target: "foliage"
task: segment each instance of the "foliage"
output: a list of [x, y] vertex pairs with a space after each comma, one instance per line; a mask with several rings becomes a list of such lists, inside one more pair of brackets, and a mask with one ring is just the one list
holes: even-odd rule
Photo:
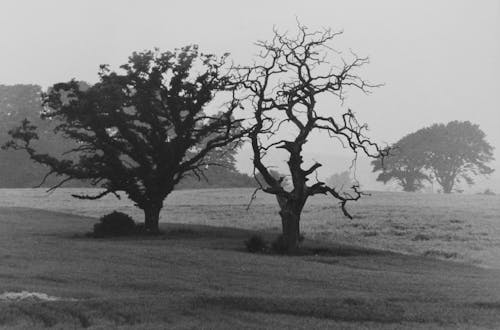
[[444, 193], [451, 193], [455, 185], [463, 181], [470, 185], [474, 184], [473, 176], [491, 174], [494, 170], [485, 164], [493, 160], [493, 148], [485, 139], [485, 135], [479, 126], [468, 121], [453, 121], [446, 124], [435, 124], [428, 128], [423, 129], [429, 142], [426, 155], [426, 166], [431, 173], [433, 177], [442, 187]]
[[468, 122], [453, 121], [446, 124], [435, 124], [407, 135], [393, 145], [391, 155], [383, 161], [376, 160], [372, 162], [374, 172], [381, 171], [377, 179], [385, 183], [391, 180], [395, 180], [402, 186], [405, 191], [415, 191], [423, 188], [423, 182], [435, 179], [442, 187], [444, 193], [451, 193], [455, 185], [463, 181], [470, 185], [474, 183], [472, 176], [491, 174], [494, 170], [485, 164], [493, 160], [493, 148], [485, 139], [485, 134], [480, 129], [478, 125]]
[[[41, 101], [41, 87], [36, 85], [14, 85], [12, 86], [0, 85], [0, 145], [6, 143], [10, 138], [7, 131], [19, 125], [19, 122], [25, 118], [29, 118], [40, 127], [41, 134], [44, 134], [48, 127], [47, 122], [40, 120], [40, 114], [42, 110]], [[23, 186], [27, 187], [31, 187], [40, 182], [40, 178], [45, 174], [46, 170], [44, 166], [31, 162], [27, 154], [21, 152], [11, 151], [6, 151], [1, 153], [0, 162], [0, 187], [5, 188], [11, 188]], [[49, 150], [47, 143], [37, 145], [44, 150]], [[58, 146], [54, 146], [51, 150], [59, 150]]]
[[[122, 73], [112, 72], [108, 66], [102, 65], [99, 74], [100, 82], [85, 89], [76, 81], [55, 84], [44, 97], [44, 118], [57, 124], [53, 132], [75, 142], [76, 146], [60, 157], [39, 152], [32, 143], [40, 138], [36, 126], [25, 119], [21, 126], [9, 132], [13, 139], [6, 147], [25, 150], [34, 161], [48, 166], [50, 170], [48, 175], [53, 174], [63, 178], [53, 189], [70, 180], [84, 180], [105, 190], [96, 196], [74, 195], [78, 198], [96, 199], [121, 190], [144, 211], [146, 230], [157, 231], [159, 214], [163, 206], [163, 202], [182, 178], [191, 175], [201, 178], [207, 166], [226, 165], [230, 158], [225, 151], [237, 148], [239, 139], [244, 135], [239, 119], [234, 119], [236, 104], [230, 103], [216, 114], [205, 113], [205, 108], [214, 98], [216, 93], [227, 90], [227, 78], [221, 71], [227, 55], [221, 58], [200, 53], [195, 45], [171, 52], [148, 51], [132, 54], [127, 64], [121, 66]], [[229, 149], [223, 148], [231, 144]]]
[[137, 233], [137, 227], [133, 219], [128, 215], [124, 213], [115, 211], [111, 213], [104, 216], [99, 219], [99, 223], [95, 223], [93, 230], [94, 237], [118, 236], [129, 235]]
[[[265, 183], [261, 186], [264, 192], [275, 195], [278, 200], [283, 229], [283, 238], [287, 251], [292, 252], [297, 249], [300, 235], [300, 218], [304, 205], [309, 197], [318, 194], [328, 194], [340, 201], [341, 209], [347, 217], [351, 217], [345, 207], [347, 202], [358, 200], [362, 194], [355, 185], [352, 193], [340, 192], [323, 181], [310, 182], [321, 163], [316, 163], [305, 169], [303, 163], [303, 149], [312, 134], [323, 133], [343, 142], [352, 153], [364, 152], [371, 157], [380, 157], [386, 152], [364, 135], [368, 126], [359, 124], [353, 112], [349, 109], [336, 117], [331, 109], [322, 109], [317, 103], [327, 97], [332, 97], [337, 101], [344, 101], [345, 89], [352, 88], [367, 92], [374, 86], [361, 79], [357, 74], [358, 69], [367, 63], [368, 59], [353, 54], [351, 59], [333, 57], [331, 41], [340, 34], [327, 29], [320, 31], [311, 32], [304, 26], [298, 24], [298, 32], [295, 37], [275, 30], [271, 41], [257, 42], [260, 52], [254, 65], [235, 67], [235, 85], [240, 89], [239, 102], [244, 106], [252, 109], [254, 113], [252, 128], [249, 133], [253, 154], [253, 164]], [[277, 178], [273, 175], [272, 166], [265, 156], [280, 149], [287, 152], [288, 174]], [[284, 182], [286, 177], [290, 178], [290, 187], [285, 187]]]
[[246, 247], [248, 251], [252, 253], [263, 252], [267, 249], [267, 242], [259, 235], [252, 235], [249, 239], [244, 242]]
[[2, 120], [0, 123], [1, 130], [0, 134], [5, 134], [9, 129], [11, 124], [19, 122], [19, 120], [27, 116], [31, 116], [35, 113], [40, 113], [42, 109], [40, 101], [41, 93], [41, 87], [36, 85], [16, 85], [10, 86], [4, 85], [0, 85], [0, 116]]
[[[23, 119], [27, 119], [37, 126], [40, 137], [36, 142], [36, 149], [59, 153], [71, 148], [70, 141], [59, 135], [51, 134], [52, 128], [51, 122], [40, 118], [42, 110], [42, 90], [40, 86], [32, 85], [16, 85], [10, 86], [0, 85], [0, 145], [6, 143], [10, 138], [7, 132], [18, 126]], [[47, 172], [47, 168], [43, 165], [30, 161], [29, 155], [22, 151], [7, 150], [1, 153], [0, 162], [0, 188], [30, 188], [38, 185]], [[231, 146], [225, 150], [227, 160], [225, 166], [210, 166], [204, 171], [208, 180], [200, 180], [195, 177], [187, 176], [181, 180], [175, 189], [194, 188], [245, 187], [256, 187], [255, 179], [245, 174], [239, 173], [235, 168], [234, 157], [239, 150]], [[57, 178], [49, 177], [42, 186], [49, 187], [58, 183]], [[66, 186], [89, 187], [85, 182], [73, 181], [65, 184]], [[79, 82], [80, 87], [84, 89], [91, 87], [84, 82]]]
[[[42, 90], [40, 86], [34, 85], [0, 85], [0, 145], [6, 143], [10, 137], [6, 132], [18, 126], [23, 119], [27, 119], [36, 125], [39, 138], [36, 142], [36, 149], [60, 153], [71, 148], [70, 141], [59, 135], [51, 134], [53, 128], [50, 121], [41, 119], [42, 105]], [[30, 188], [39, 185], [41, 180], [47, 172], [47, 167], [29, 160], [29, 155], [22, 151], [6, 150], [0, 156], [0, 188]], [[204, 171], [207, 180], [200, 180], [196, 177], [188, 176], [181, 180], [174, 189], [220, 187], [255, 187], [256, 183], [252, 177], [238, 172], [235, 168], [234, 158], [239, 149], [231, 147], [224, 150], [227, 160], [225, 166], [210, 166]], [[87, 183], [75, 180], [64, 185], [68, 186], [88, 187]], [[43, 186], [49, 187], [58, 183], [57, 178], [49, 177]], [[91, 87], [84, 82], [78, 82], [81, 89], [87, 89]]]
[[232, 164], [228, 166], [211, 166], [204, 170], [204, 178], [200, 180], [198, 178], [191, 176], [183, 178], [176, 187], [176, 189], [182, 189], [186, 188], [191, 189], [214, 188], [219, 188], [254, 187], [256, 186], [255, 180], [247, 174], [238, 172]]
[[[71, 148], [71, 142], [59, 135], [55, 135], [51, 133], [53, 126], [50, 121], [41, 119], [42, 105], [42, 90], [40, 86], [32, 85], [16, 85], [10, 86], [0, 85], [0, 145], [6, 143], [10, 137], [7, 132], [18, 126], [23, 119], [27, 119], [36, 125], [40, 138], [36, 142], [36, 149], [60, 153]], [[6, 150], [1, 153], [0, 162], [0, 188], [30, 188], [39, 185], [41, 180], [47, 172], [47, 167], [29, 160], [29, 155], [22, 151]], [[232, 146], [225, 147], [226, 163], [222, 166], [210, 166], [204, 171], [207, 180], [200, 180], [196, 177], [188, 176], [181, 180], [175, 189], [194, 188], [245, 187], [256, 187], [255, 180], [247, 174], [239, 173], [235, 168], [235, 162], [234, 158], [239, 149]], [[68, 186], [87, 187], [87, 183], [75, 180], [64, 185]], [[57, 178], [48, 177], [43, 186], [49, 187], [58, 183]], [[89, 85], [83, 82], [79, 82], [80, 87], [88, 89]]]
[[418, 131], [407, 135], [391, 146], [391, 150], [390, 155], [382, 160], [376, 159], [372, 161], [373, 172], [382, 172], [377, 176], [377, 181], [381, 181], [385, 184], [394, 179], [406, 192], [414, 192], [424, 188], [424, 181], [431, 181], [430, 176], [425, 172], [426, 162], [426, 152], [428, 145], [431, 143], [423, 130]]

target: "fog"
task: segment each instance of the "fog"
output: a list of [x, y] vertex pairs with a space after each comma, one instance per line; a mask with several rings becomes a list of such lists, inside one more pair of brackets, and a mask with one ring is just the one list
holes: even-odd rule
[[[371, 61], [361, 74], [366, 80], [385, 84], [368, 95], [352, 92], [343, 106], [354, 109], [361, 121], [369, 124], [371, 137], [378, 142], [393, 143], [404, 135], [434, 123], [455, 120], [467, 120], [478, 123], [495, 149], [495, 175], [480, 185], [500, 189], [500, 83], [500, 2], [492, 0], [474, 1], [400, 1], [396, 0], [374, 1], [189, 1], [90, 1], [80, 2], [56, 1], [3, 1], [0, 5], [0, 40], [2, 47], [0, 54], [0, 84], [33, 83], [46, 87], [56, 82], [77, 78], [91, 83], [96, 81], [98, 65], [106, 63], [115, 68], [124, 63], [131, 52], [156, 47], [167, 50], [189, 44], [199, 44], [202, 51], [218, 53], [230, 52], [235, 63], [249, 63], [257, 50], [253, 42], [271, 38], [273, 26], [283, 31], [293, 30], [297, 20], [313, 29], [328, 27], [345, 32], [338, 38], [337, 49], [347, 51], [351, 49], [361, 56], [369, 56]], [[310, 155], [325, 162], [325, 171], [339, 171], [346, 166], [348, 157], [335, 142], [319, 136], [310, 141]], [[244, 148], [239, 157], [239, 168], [244, 171], [251, 171], [249, 150]], [[368, 167], [360, 162], [360, 179], [374, 187], [374, 175], [367, 173]], [[341, 111], [335, 102], [325, 102], [319, 106]]]

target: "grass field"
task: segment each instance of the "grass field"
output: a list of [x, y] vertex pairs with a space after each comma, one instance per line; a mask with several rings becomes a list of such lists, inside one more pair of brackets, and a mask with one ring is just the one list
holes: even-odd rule
[[[45, 197], [38, 191], [4, 191], [0, 213], [0, 294], [8, 292], [37, 292], [62, 298], [58, 301], [19, 300], [0, 300], [0, 327], [27, 329], [47, 327], [59, 328], [188, 329], [282, 328], [403, 329], [476, 329], [500, 327], [500, 270], [476, 267], [471, 265], [348, 245], [385, 246], [405, 252], [419, 251], [418, 244], [429, 244], [421, 250], [450, 251], [456, 250], [473, 259], [472, 251], [494, 252], [498, 245], [498, 200], [489, 196], [438, 196], [406, 194], [377, 194], [351, 209], [358, 217], [352, 221], [345, 220], [323, 200], [314, 200], [305, 212], [304, 225], [308, 237], [318, 237], [322, 242], [308, 240], [307, 244], [318, 244], [329, 249], [323, 254], [289, 257], [251, 254], [244, 251], [242, 242], [253, 232], [226, 227], [258, 228], [266, 238], [271, 239], [278, 221], [273, 202], [260, 195], [249, 212], [245, 213], [247, 190], [201, 191], [179, 191], [169, 200], [164, 219], [165, 236], [150, 238], [92, 239], [82, 236], [96, 220], [87, 216], [99, 215], [118, 208], [139, 216], [126, 201], [109, 200], [96, 203], [76, 203], [61, 193]], [[466, 240], [437, 238], [447, 234], [470, 238]], [[482, 249], [468, 251], [471, 240]], [[430, 256], [447, 257], [440, 253], [424, 253]], [[429, 239], [413, 239], [418, 235], [429, 235]], [[371, 230], [378, 234], [362, 235]]]
[[[356, 203], [352, 203], [348, 207], [355, 218], [351, 220], [345, 218], [341, 213], [336, 203], [330, 199], [322, 197], [310, 199], [304, 210], [301, 226], [306, 237], [418, 255], [424, 255], [465, 262], [486, 267], [500, 268], [500, 196], [419, 194], [409, 193], [376, 192]], [[208, 189], [206, 190], [183, 190], [174, 192], [166, 201], [161, 221], [175, 223], [203, 224], [213, 226], [227, 226], [245, 229], [279, 231], [280, 222], [276, 202], [273, 197], [263, 193], [259, 193], [248, 211], [247, 207], [253, 189]], [[119, 200], [112, 196], [98, 201], [83, 201], [72, 198], [69, 194], [83, 191], [79, 189], [61, 189], [50, 195], [41, 189], [24, 189], [14, 190], [0, 190], [0, 206], [9, 206], [32, 207], [93, 217], [99, 217], [115, 209], [131, 214], [138, 221], [142, 221], [144, 215], [125, 198]]]

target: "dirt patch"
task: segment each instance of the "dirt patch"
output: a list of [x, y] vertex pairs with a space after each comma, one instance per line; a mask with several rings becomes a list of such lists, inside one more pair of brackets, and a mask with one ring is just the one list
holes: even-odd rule
[[21, 291], [19, 292], [6, 292], [0, 295], [0, 301], [14, 302], [23, 301], [62, 301], [78, 301], [74, 298], [65, 298], [47, 295], [46, 293], [22, 291]]

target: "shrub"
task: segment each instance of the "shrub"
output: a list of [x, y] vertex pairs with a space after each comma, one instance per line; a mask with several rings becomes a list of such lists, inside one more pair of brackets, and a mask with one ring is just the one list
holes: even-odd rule
[[117, 236], [130, 235], [136, 233], [137, 227], [135, 223], [131, 217], [124, 213], [115, 211], [111, 213], [106, 215], [105, 215], [98, 220], [101, 222], [94, 224], [93, 232], [95, 237], [113, 236]]
[[246, 247], [248, 251], [252, 253], [263, 252], [267, 249], [267, 242], [259, 235], [254, 235], [244, 242]]

